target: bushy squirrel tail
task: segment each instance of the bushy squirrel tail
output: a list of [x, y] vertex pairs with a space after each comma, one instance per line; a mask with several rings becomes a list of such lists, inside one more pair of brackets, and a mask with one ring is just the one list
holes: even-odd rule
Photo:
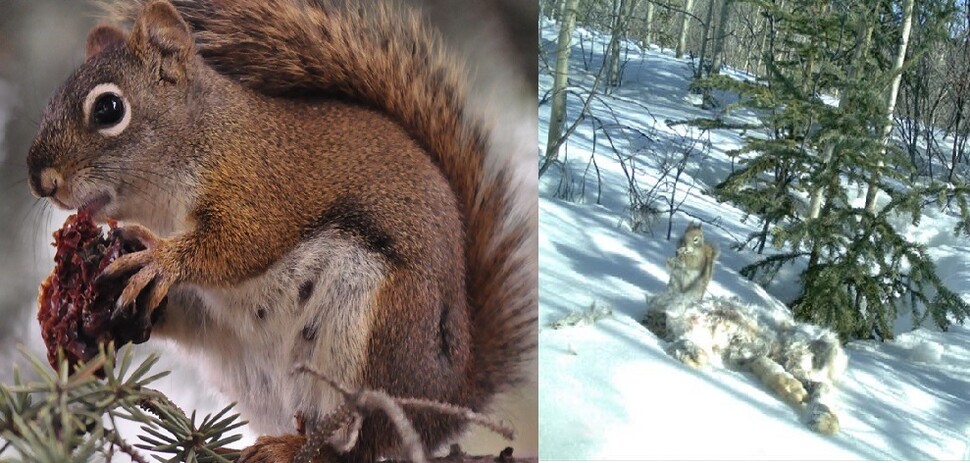
[[[214, 69], [261, 93], [277, 96], [309, 97], [327, 95], [349, 98], [383, 110], [394, 118], [424, 146], [451, 185], [463, 213], [466, 236], [467, 286], [472, 319], [473, 361], [467, 384], [484, 400], [522, 380], [520, 365], [534, 356], [537, 325], [537, 206], [535, 192], [524, 187], [516, 156], [535, 155], [530, 150], [490, 154], [486, 126], [467, 112], [465, 87], [468, 77], [460, 61], [444, 52], [439, 37], [416, 15], [383, 2], [337, 5], [325, 0], [170, 0], [192, 29], [199, 54]], [[113, 19], [131, 23], [147, 0], [115, 0], [106, 6]]]

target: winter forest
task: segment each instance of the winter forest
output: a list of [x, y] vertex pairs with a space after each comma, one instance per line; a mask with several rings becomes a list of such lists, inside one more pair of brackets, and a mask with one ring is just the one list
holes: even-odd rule
[[[970, 3], [951, 0], [852, 1], [752, 0], [543, 0], [540, 4], [539, 70], [540, 258], [540, 445], [543, 458], [637, 458], [970, 459], [970, 330], [963, 325], [970, 314], [970, 184]], [[691, 224], [700, 224], [710, 263], [700, 300], [667, 304], [682, 255], [690, 248], [683, 231]], [[839, 374], [821, 380], [810, 375], [833, 358], [848, 359]], [[838, 416], [836, 432], [813, 432], [818, 413]], [[651, 313], [662, 313], [661, 331], [650, 325]], [[778, 399], [793, 388], [802, 391], [793, 402]]]

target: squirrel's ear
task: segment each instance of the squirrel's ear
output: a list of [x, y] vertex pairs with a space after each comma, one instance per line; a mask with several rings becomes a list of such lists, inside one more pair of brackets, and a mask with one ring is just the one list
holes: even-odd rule
[[171, 81], [178, 81], [185, 77], [188, 64], [191, 57], [194, 53], [194, 42], [189, 28], [173, 5], [165, 0], [158, 0], [150, 3], [146, 6], [135, 23], [129, 41], [129, 45], [136, 53], [144, 58], [160, 59], [162, 78]]
[[106, 49], [117, 45], [124, 44], [125, 40], [125, 33], [120, 29], [114, 26], [105, 24], [100, 24], [90, 31], [87, 37], [85, 59], [95, 55]]

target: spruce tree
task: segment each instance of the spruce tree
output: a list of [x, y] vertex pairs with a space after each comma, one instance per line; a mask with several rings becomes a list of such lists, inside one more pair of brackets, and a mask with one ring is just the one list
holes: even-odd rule
[[[745, 276], [769, 282], [784, 265], [804, 265], [801, 294], [789, 304], [796, 318], [833, 328], [846, 340], [863, 338], [892, 339], [898, 314], [909, 309], [915, 324], [929, 318], [944, 331], [954, 321], [962, 323], [970, 313], [970, 306], [942, 284], [926, 248], [907, 240], [892, 224], [903, 214], [916, 225], [929, 198], [941, 196], [962, 215], [960, 231], [968, 233], [967, 186], [954, 182], [912, 181], [909, 160], [895, 144], [884, 145], [887, 91], [894, 76], [888, 58], [896, 43], [887, 37], [899, 36], [901, 6], [890, 0], [833, 2], [814, 0], [783, 1], [752, 1], [762, 8], [772, 30], [765, 58], [767, 74], [756, 82], [740, 82], [721, 75], [695, 81], [696, 87], [726, 89], [740, 94], [740, 101], [728, 110], [743, 106], [759, 115], [761, 129], [744, 137], [744, 146], [733, 154], [739, 157], [740, 166], [713, 191], [720, 200], [729, 201], [761, 220], [761, 228], [748, 238], [760, 254], [768, 243], [784, 251], [768, 255], [740, 270]], [[889, 202], [877, 210], [866, 210], [849, 191], [865, 187], [874, 178]], [[708, 126], [737, 127], [723, 119], [694, 121]], [[838, 94], [839, 104], [828, 103], [821, 95]], [[820, 200], [815, 211], [809, 204], [811, 197]]]

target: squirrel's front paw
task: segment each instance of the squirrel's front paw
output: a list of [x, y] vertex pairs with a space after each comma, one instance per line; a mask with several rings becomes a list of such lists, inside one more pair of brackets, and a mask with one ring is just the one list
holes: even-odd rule
[[177, 281], [177, 269], [163, 257], [169, 241], [159, 238], [143, 226], [133, 225], [125, 227], [121, 234], [127, 239], [134, 239], [143, 243], [147, 249], [121, 256], [105, 268], [98, 279], [102, 280], [114, 278], [137, 271], [129, 280], [116, 303], [115, 314], [134, 309], [136, 300], [145, 304], [140, 309], [150, 313], [160, 306], [172, 285]]

